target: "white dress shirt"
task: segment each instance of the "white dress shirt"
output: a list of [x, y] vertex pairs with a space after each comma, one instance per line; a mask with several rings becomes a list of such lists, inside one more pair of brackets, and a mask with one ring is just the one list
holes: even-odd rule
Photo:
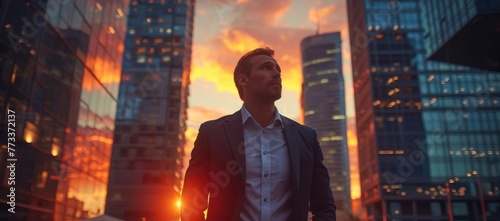
[[292, 211], [292, 190], [290, 178], [291, 174], [290, 163], [281, 117], [276, 108], [274, 122], [263, 128], [259, 125], [244, 106], [241, 109], [244, 132], [244, 137], [246, 168], [246, 176], [245, 197], [241, 214], [240, 215], [240, 220], [247, 221], [285, 221], [290, 219], [290, 215]]

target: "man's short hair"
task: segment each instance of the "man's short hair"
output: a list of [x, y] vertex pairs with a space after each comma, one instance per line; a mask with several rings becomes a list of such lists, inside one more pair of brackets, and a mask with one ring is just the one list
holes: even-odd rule
[[237, 78], [239, 74], [242, 74], [248, 76], [250, 75], [250, 69], [251, 69], [249, 61], [252, 57], [259, 55], [265, 55], [269, 56], [273, 58], [274, 56], [274, 50], [273, 50], [268, 47], [264, 47], [266, 48], [258, 48], [248, 52], [240, 58], [235, 68], [234, 73], [234, 81], [238, 91], [239, 96], [243, 101], [243, 94], [241, 86], [237, 83]]

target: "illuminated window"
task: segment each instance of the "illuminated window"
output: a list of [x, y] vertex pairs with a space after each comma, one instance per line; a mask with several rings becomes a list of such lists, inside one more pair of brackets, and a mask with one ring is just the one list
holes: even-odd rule
[[165, 31], [169, 34], [172, 32], [172, 29], [169, 28]]
[[342, 136], [331, 136], [329, 137], [321, 137], [320, 141], [324, 141], [322, 142], [329, 141], [340, 141], [344, 139]]
[[326, 50], [326, 54], [330, 54], [339, 53], [340, 51], [340, 49], [338, 48], [334, 49], [328, 49]]
[[137, 59], [137, 63], [145, 63], [146, 59], [146, 57], [142, 55], [140, 56], [138, 56]]
[[36, 125], [32, 123], [28, 121], [27, 120], [23, 139], [28, 143], [36, 143], [38, 140], [38, 129]]
[[150, 48], [149, 51], [150, 54], [152, 54], [156, 51], [155, 50], [154, 48]]
[[345, 119], [345, 116], [343, 115], [335, 115], [331, 118], [334, 120], [341, 120]]
[[324, 57], [326, 58], [313, 59], [315, 60], [308, 61], [303, 63], [303, 68], [304, 68], [310, 65], [322, 63], [332, 61], [334, 61], [334, 58], [328, 57]]
[[427, 79], [427, 80], [425, 81], [430, 82], [435, 78], [435, 75], [430, 75]]
[[310, 82], [306, 85], [309, 87], [311, 87], [317, 85], [317, 82]]
[[171, 48], [165, 47], [163, 48], [161, 48], [161, 53], [163, 54], [167, 53], [171, 51]]
[[97, 1], [96, 6], [99, 11], [103, 11], [101, 10], [103, 9], [101, 4], [98, 2]]
[[146, 21], [147, 23], [151, 23], [151, 18], [147, 18]]
[[162, 59], [163, 62], [169, 62], [171, 60], [170, 56], [163, 56]]
[[146, 52], [146, 49], [143, 47], [141, 47], [137, 49], [137, 54], [142, 54]]
[[108, 34], [115, 34], [116, 32], [112, 26], [109, 26], [108, 29]]
[[379, 33], [378, 35], [377, 33], [375, 37], [378, 39], [382, 39], [384, 36], [384, 35]]
[[316, 74], [317, 76], [331, 74], [335, 74], [339, 73], [339, 70], [337, 69], [327, 69], [329, 70], [324, 70], [316, 72]]
[[115, 18], [120, 18], [124, 17], [124, 14], [122, 10], [120, 9], [122, 8], [118, 8], [117, 7], [116, 12]]
[[134, 33], [135, 35], [135, 30], [134, 29], [130, 29], [129, 32], [129, 34], [133, 35]]
[[154, 42], [155, 44], [159, 44], [163, 42], [163, 39], [161, 38], [155, 38]]
[[147, 63], [151, 64], [152, 62], [153, 64], [153, 58], [152, 57], [148, 57], [147, 59]]
[[162, 18], [158, 18], [158, 23], [163, 23], [164, 21], [164, 19]]
[[43, 171], [39, 174], [37, 175], [36, 188], [40, 188], [41, 189], [45, 188], [48, 175], [48, 172], [44, 170], [45, 171]]
[[61, 147], [61, 140], [59, 138], [55, 137], [54, 137], [52, 141], [51, 152], [52, 156], [59, 156], [61, 152], [62, 148]]
[[383, 155], [390, 155], [394, 154], [394, 151], [392, 150], [380, 150], [379, 149], [378, 154]]
[[172, 77], [170, 77], [173, 83], [174, 82], [182, 82], [182, 76], [179, 74], [172, 74]]
[[315, 110], [309, 110], [305, 112], [304, 115], [306, 116], [310, 115], [315, 114]]

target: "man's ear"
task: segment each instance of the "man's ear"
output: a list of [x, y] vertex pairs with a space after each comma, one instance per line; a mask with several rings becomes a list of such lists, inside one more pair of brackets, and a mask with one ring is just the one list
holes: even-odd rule
[[239, 74], [237, 78], [237, 80], [239, 84], [240, 85], [244, 87], [248, 85], [248, 76], [247, 76], [243, 74]]

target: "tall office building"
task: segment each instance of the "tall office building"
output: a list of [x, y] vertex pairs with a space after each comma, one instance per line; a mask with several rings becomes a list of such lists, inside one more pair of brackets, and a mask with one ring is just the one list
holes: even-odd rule
[[194, 4], [194, 0], [130, 0], [124, 59], [119, 94], [111, 165], [106, 208], [106, 214], [127, 220], [173, 220], [178, 219], [184, 150], [187, 111], [187, 103], [191, 56]]
[[[32, 221], [43, 220], [79, 220], [103, 214], [107, 187], [112, 138], [124, 41], [126, 0], [112, 1], [27, 1], [7, 0], [1, 2], [0, 23], [0, 69], [1, 73], [0, 90], [0, 134], [2, 146], [0, 150], [0, 174], [2, 181], [0, 185], [0, 220]], [[12, 193], [16, 194], [14, 198], [6, 197]], [[13, 139], [9, 141], [12, 145], [6, 143], [8, 137]], [[7, 165], [16, 168], [8, 170]], [[14, 201], [15, 205], [6, 203]]]
[[445, 1], [423, 0], [421, 6], [421, 11], [423, 23], [425, 29], [424, 34], [426, 52], [426, 56], [431, 59], [493, 71], [500, 72], [500, 33], [499, 29], [500, 23], [500, 1], [496, 0], [452, 0]]
[[457, 220], [479, 220], [484, 216], [488, 219], [497, 218], [499, 212], [500, 164], [496, 163], [500, 157], [499, 138], [500, 130], [499, 81], [500, 74], [481, 71], [466, 67], [425, 60], [424, 31], [419, 0], [392, 1], [370, 0], [347, 0], [350, 34], [359, 153], [362, 204], [364, 211], [364, 220], [449, 220], [451, 215]]
[[318, 34], [303, 39], [301, 43], [302, 63], [303, 81], [302, 88], [301, 103], [304, 114], [304, 124], [316, 130], [320, 144], [323, 150], [324, 160], [324, 164], [328, 168], [331, 181], [330, 186], [333, 192], [336, 203], [338, 209], [349, 214], [351, 213], [350, 182], [346, 130], [344, 81], [342, 73], [341, 39], [339, 31], [332, 33]]

